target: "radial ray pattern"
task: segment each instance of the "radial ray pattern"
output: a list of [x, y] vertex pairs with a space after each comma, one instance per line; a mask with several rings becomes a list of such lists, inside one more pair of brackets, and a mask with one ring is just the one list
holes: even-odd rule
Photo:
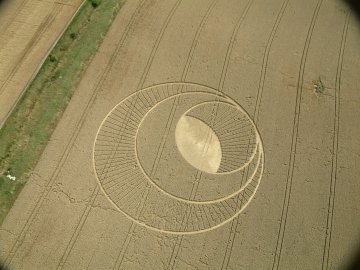
[[[213, 89], [200, 85], [185, 83], [173, 83], [154, 86], [137, 92], [124, 100], [111, 110], [99, 128], [94, 147], [94, 164], [99, 183], [103, 191], [116, 208], [137, 223], [159, 231], [178, 234], [188, 234], [202, 232], [221, 226], [235, 217], [243, 210], [253, 197], [259, 185], [263, 170], [264, 153], [259, 134], [253, 122], [244, 110], [232, 99]], [[183, 121], [184, 117], [195, 119], [194, 123], [200, 122], [199, 126], [205, 131], [200, 137], [198, 145], [194, 142], [194, 155], [206, 162], [211, 156], [209, 152], [214, 142], [220, 142], [221, 160], [214, 171], [202, 170], [207, 166], [201, 166], [201, 160], [197, 163], [189, 159], [189, 155], [180, 152], [181, 139], [175, 139], [175, 134], [179, 121]]]

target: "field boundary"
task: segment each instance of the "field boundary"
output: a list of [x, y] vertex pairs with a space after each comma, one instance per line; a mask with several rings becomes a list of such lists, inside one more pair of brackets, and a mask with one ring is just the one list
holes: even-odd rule
[[[37, 214], [39, 207], [43, 202], [45, 197], [51, 189], [45, 188], [40, 197], [37, 201], [34, 207], [31, 211], [29, 217], [26, 221], [12, 247], [9, 253], [4, 260], [5, 265], [10, 265], [12, 260], [14, 257], [17, 250], [21, 244], [23, 240], [23, 233], [26, 232], [32, 222]], [[63, 162], [67, 157], [75, 139], [76, 139], [79, 130], [83, 123], [84, 118], [87, 114], [89, 107], [94, 100], [98, 92], [94, 92], [86, 106], [86, 108], [81, 117], [80, 121], [77, 125], [77, 130], [71, 137], [70, 141], [65, 150], [61, 156], [61, 160], [50, 178], [50, 181], [45, 185], [50, 188], [62, 167]], [[64, 32], [68, 31], [72, 25], [73, 20], [77, 18], [77, 15], [80, 15], [79, 10], [80, 12], [83, 6], [85, 8], [84, 4], [90, 1], [85, 0], [81, 5], [77, 11], [73, 16], [65, 28]], [[121, 3], [120, 8], [124, 5], [126, 1], [117, 1]], [[43, 65], [40, 65], [38, 72], [41, 72]], [[62, 266], [62, 262], [60, 262], [58, 266], [61, 270]], [[61, 38], [65, 35], [60, 35], [59, 39], [61, 42]], [[108, 71], [104, 70], [104, 74]], [[106, 31], [110, 30], [108, 27]], [[53, 46], [56, 47], [57, 43]], [[120, 10], [116, 8], [118, 12]], [[115, 61], [112, 58], [111, 61]], [[37, 77], [35, 76], [34, 81]], [[101, 43], [103, 40], [101, 38]], [[31, 84], [28, 85], [31, 87]], [[98, 88], [98, 85], [95, 87]], [[45, 57], [45, 61], [47, 60]]]
[[47, 59], [59, 41], [64, 35], [64, 34], [68, 29], [79, 12], [80, 12], [84, 5], [88, 0], [83, 0], [82, 2], [65, 26], [62, 31], [55, 40], [50, 47], [33, 73], [32, 74], [30, 78], [18, 96], [15, 102], [5, 116], [3, 120], [0, 124], [0, 130], [1, 130], [7, 120], [15, 109], [21, 99], [27, 90], [33, 82], [37, 76], [39, 72], [43, 67]]

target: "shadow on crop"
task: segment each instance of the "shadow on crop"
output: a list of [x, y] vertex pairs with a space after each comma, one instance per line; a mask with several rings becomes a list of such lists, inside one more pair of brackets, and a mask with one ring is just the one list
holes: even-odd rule
[[351, 257], [351, 261], [350, 262], [345, 268], [347, 270], [359, 270], [360, 268], [360, 244], [357, 249], [358, 250], [355, 250]]
[[346, 3], [353, 12], [357, 17], [360, 22], [360, 0], [341, 0]]
[[[8, 266], [7, 268], [0, 260], [0, 270], [9, 270]], [[0, 1], [1, 1], [2, 0], [0, 0]]]

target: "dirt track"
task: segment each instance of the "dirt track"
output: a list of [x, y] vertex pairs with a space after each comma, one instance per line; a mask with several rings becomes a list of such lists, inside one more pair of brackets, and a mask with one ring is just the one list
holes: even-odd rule
[[35, 70], [53, 43], [63, 30], [66, 24], [80, 4], [81, 0], [71, 1], [40, 1], [17, 0], [13, 1], [3, 1], [0, 12], [0, 125], [5, 120], [8, 114]]
[[[0, 258], [13, 269], [339, 269], [347, 262], [360, 241], [360, 185], [358, 180], [360, 156], [359, 130], [360, 100], [358, 77], [360, 69], [360, 27], [355, 17], [340, 0], [312, 0], [307, 2], [296, 0], [275, 0], [270, 4], [264, 0], [236, 1], [184, 0], [154, 1], [128, 1], [119, 13], [61, 120], [36, 169], [0, 229]], [[96, 146], [110, 110], [130, 95], [152, 85], [167, 83], [172, 85], [180, 80], [214, 88], [238, 103], [247, 112], [257, 128], [264, 148], [264, 169], [256, 195], [241, 213], [222, 226], [202, 233], [187, 235], [168, 233], [171, 224], [164, 213], [157, 231], [138, 224], [149, 225], [161, 215], [154, 215], [162, 203], [165, 212], [174, 213], [179, 209], [168, 209], [155, 193], [144, 187], [143, 200], [136, 201], [135, 213], [130, 219], [120, 212], [122, 205], [107, 195], [97, 161]], [[195, 201], [227, 191], [225, 185], [211, 189], [206, 184], [206, 174], [193, 168], [176, 152], [174, 132], [177, 118], [188, 104], [197, 98], [187, 99], [182, 91], [174, 103], [146, 113], [150, 122], [141, 122], [137, 144], [146, 146], [138, 149], [136, 158], [143, 161], [144, 169], [157, 184], [189, 201]], [[127, 121], [119, 136], [124, 140], [141, 111], [139, 97], [124, 113], [119, 109], [118, 117]], [[189, 231], [201, 230], [207, 221], [200, 210], [189, 214]], [[116, 151], [107, 156], [106, 166], [117, 169], [114, 158], [122, 146], [116, 142]], [[194, 194], [186, 181], [180, 185], [172, 179], [179, 175], [195, 184], [199, 193]], [[314, 93], [314, 85], [320, 77], [325, 88], [323, 93]], [[143, 99], [156, 104], [161, 94], [155, 91]], [[220, 208], [212, 213], [204, 211], [204, 216], [226, 215]], [[120, 176], [122, 180], [134, 178]], [[205, 93], [212, 91], [202, 88]], [[105, 178], [109, 176], [106, 168]]]

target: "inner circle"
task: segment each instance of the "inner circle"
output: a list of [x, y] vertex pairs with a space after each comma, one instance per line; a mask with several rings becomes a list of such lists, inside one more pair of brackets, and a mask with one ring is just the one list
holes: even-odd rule
[[[180, 95], [161, 101], [148, 112], [139, 125], [136, 137], [136, 155], [139, 166], [150, 183], [160, 191], [176, 199], [198, 203], [207, 203], [221, 200], [242, 190], [250, 181], [259, 164], [258, 137], [256, 129], [247, 114], [229, 98], [202, 92], [192, 92], [194, 93]], [[187, 138], [187, 143], [181, 136], [186, 136], [186, 129], [181, 135], [179, 129], [184, 127], [190, 121], [193, 128], [202, 130], [191, 130], [198, 138], [191, 142], [191, 138]], [[201, 179], [196, 196], [190, 199], [192, 189], [199, 175]], [[246, 174], [245, 167], [249, 167]]]
[[191, 165], [200, 170], [210, 173], [232, 173], [240, 170], [248, 165], [253, 159], [255, 155], [258, 142], [257, 132], [255, 126], [250, 118], [240, 107], [228, 100], [218, 100], [214, 101], [209, 101], [197, 104], [186, 111], [179, 120], [175, 133], [176, 143], [181, 154]]

